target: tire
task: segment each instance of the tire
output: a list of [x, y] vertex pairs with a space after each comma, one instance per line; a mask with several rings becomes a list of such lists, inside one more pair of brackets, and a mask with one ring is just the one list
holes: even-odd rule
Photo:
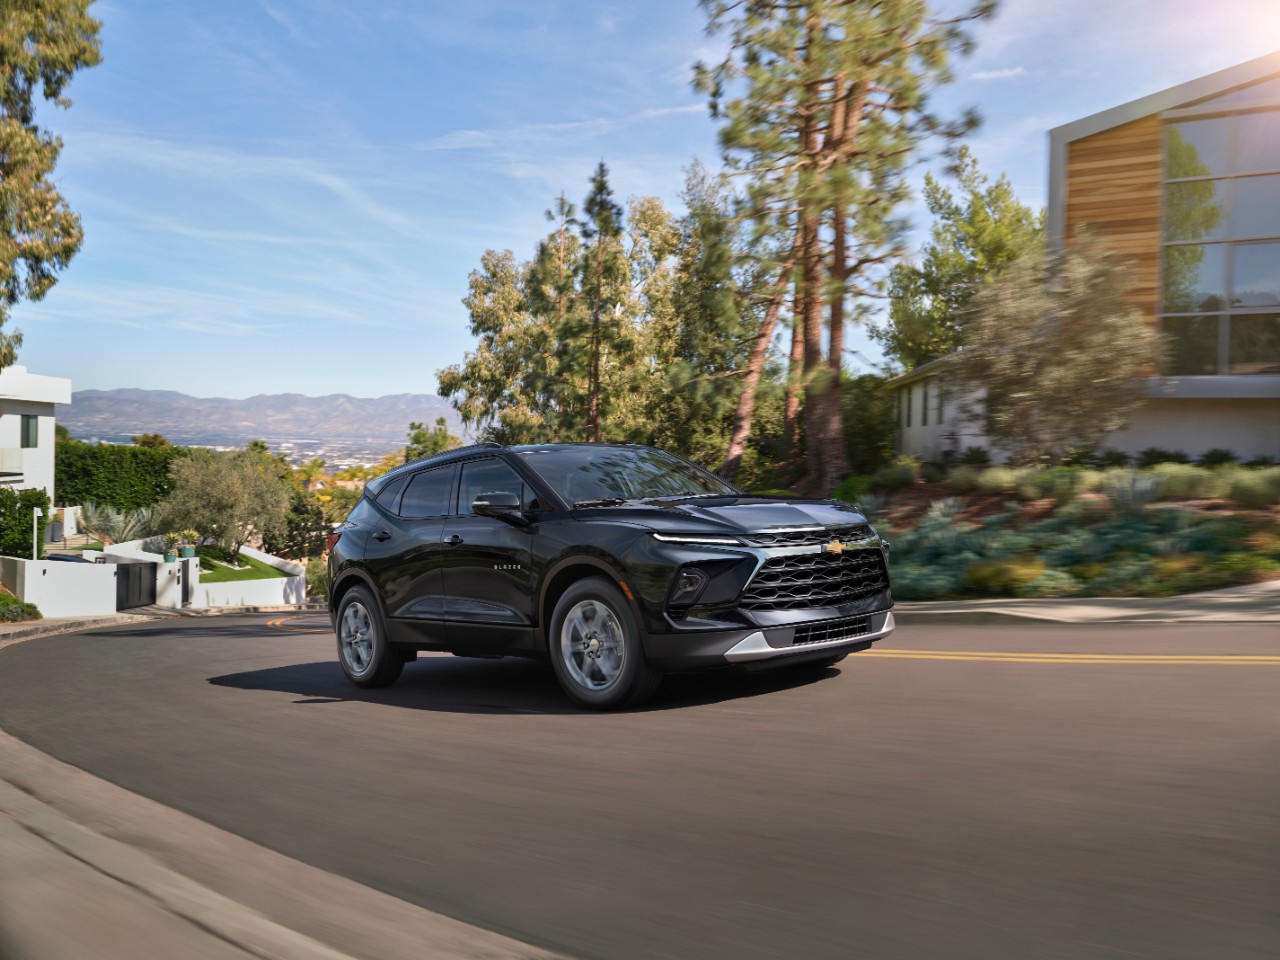
[[387, 687], [399, 678], [405, 663], [403, 656], [390, 645], [378, 604], [368, 589], [362, 586], [355, 586], [344, 595], [339, 606], [336, 621], [336, 636], [339, 662], [348, 679], [360, 688]]
[[553, 669], [562, 688], [569, 697], [585, 707], [602, 710], [636, 706], [648, 699], [658, 687], [662, 675], [651, 667], [645, 658], [640, 627], [629, 604], [614, 584], [603, 578], [592, 577], [574, 583], [558, 601], [550, 621], [548, 648]]

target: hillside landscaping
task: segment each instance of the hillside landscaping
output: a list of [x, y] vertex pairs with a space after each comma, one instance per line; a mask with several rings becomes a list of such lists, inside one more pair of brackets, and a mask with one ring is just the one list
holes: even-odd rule
[[238, 581], [278, 578], [288, 578], [290, 574], [244, 553], [239, 553], [232, 565], [229, 552], [220, 546], [209, 544], [199, 548], [200, 576], [201, 582], [205, 584]]
[[860, 503], [892, 545], [891, 564], [895, 597], [905, 600], [998, 597], [1170, 596], [1280, 578], [1280, 467], [1165, 463], [1139, 469], [1082, 467], [1028, 468], [960, 466], [944, 471], [902, 459], [872, 477], [852, 478], [836, 495]]

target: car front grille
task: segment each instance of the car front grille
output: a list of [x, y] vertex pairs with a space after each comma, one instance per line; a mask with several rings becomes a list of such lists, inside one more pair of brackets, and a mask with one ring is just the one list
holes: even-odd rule
[[743, 609], [768, 610], [833, 606], [858, 600], [888, 589], [890, 583], [880, 549], [865, 549], [835, 553], [814, 553], [770, 558], [763, 564], [742, 595], [739, 605]]
[[800, 530], [757, 533], [742, 535], [741, 539], [753, 546], [762, 547], [773, 547], [815, 545], [835, 541], [844, 541], [861, 539], [872, 535], [869, 525], [863, 524], [815, 530]]
[[793, 643], [795, 645], [847, 639], [862, 636], [869, 632], [869, 617], [863, 616], [821, 621], [796, 628]]

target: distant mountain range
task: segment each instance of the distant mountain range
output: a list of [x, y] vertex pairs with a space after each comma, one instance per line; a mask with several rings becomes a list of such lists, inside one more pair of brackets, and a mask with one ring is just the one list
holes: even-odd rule
[[76, 438], [127, 442], [131, 435], [159, 432], [174, 443], [242, 446], [250, 440], [325, 442], [365, 442], [403, 446], [411, 420], [432, 425], [438, 417], [445, 417], [453, 434], [461, 435], [460, 419], [447, 401], [435, 395], [401, 394], [362, 399], [343, 394], [313, 397], [296, 394], [259, 395], [242, 400], [192, 397], [178, 392], [137, 389], [74, 391], [71, 403], [57, 407], [57, 419]]

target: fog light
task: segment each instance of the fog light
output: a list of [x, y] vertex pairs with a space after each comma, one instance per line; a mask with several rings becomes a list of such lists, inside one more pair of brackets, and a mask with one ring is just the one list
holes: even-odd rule
[[691, 605], [709, 581], [707, 575], [695, 567], [685, 567], [678, 572], [673, 583], [669, 600], [670, 605]]

